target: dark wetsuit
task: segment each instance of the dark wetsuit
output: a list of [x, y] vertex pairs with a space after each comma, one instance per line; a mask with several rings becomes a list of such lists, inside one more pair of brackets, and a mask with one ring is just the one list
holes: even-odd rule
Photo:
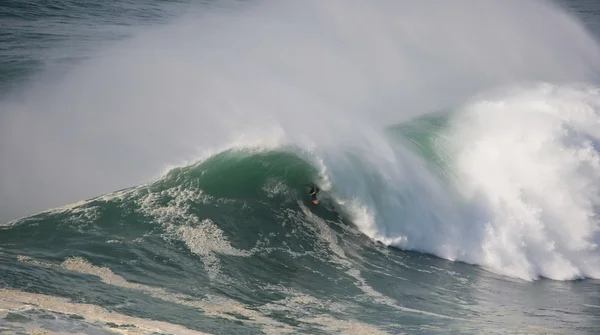
[[312, 184], [307, 184], [306, 186], [310, 187], [309, 194], [310, 199], [314, 202], [314, 201], [318, 199], [316, 197], [317, 193], [321, 190], [316, 185], [311, 183]]

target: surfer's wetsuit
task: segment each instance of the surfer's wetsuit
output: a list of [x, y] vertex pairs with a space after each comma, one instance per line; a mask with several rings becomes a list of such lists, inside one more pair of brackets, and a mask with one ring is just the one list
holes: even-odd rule
[[309, 194], [310, 199], [314, 204], [316, 200], [318, 202], [316, 195], [320, 190], [317, 185], [310, 183], [312, 184], [307, 184], [306, 186], [310, 187]]

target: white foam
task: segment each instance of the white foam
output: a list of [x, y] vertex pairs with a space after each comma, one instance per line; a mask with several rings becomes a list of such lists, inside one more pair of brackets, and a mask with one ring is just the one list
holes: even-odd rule
[[373, 326], [356, 321], [342, 320], [330, 317], [318, 316], [316, 317], [310, 317], [299, 319], [303, 322], [320, 325], [322, 329], [328, 332], [346, 334], [369, 335], [376, 335], [391, 334]]
[[485, 219], [477, 222], [481, 249], [467, 251], [472, 253], [481, 252], [480, 257], [473, 257], [479, 262], [501, 273], [525, 279], [532, 279], [542, 276], [561, 280], [587, 277], [600, 278], [600, 228], [596, 211], [600, 204], [600, 155], [595, 146], [600, 138], [600, 94], [596, 88], [564, 87], [541, 85], [536, 87], [516, 88], [470, 105], [457, 121], [457, 127], [454, 134], [457, 164], [460, 175], [460, 189], [465, 197], [485, 208]]
[[582, 304], [582, 306], [584, 306], [592, 308], [596, 308], [600, 309], [600, 306], [596, 305], [586, 304]]
[[269, 198], [273, 198], [277, 196], [284, 196], [289, 194], [290, 190], [288, 186], [281, 180], [272, 178], [268, 178], [263, 186], [262, 190], [266, 193]]
[[188, 247], [192, 252], [201, 256], [210, 278], [214, 280], [218, 278], [220, 274], [220, 262], [216, 254], [219, 254], [242, 257], [247, 257], [251, 255], [251, 251], [240, 250], [233, 248], [224, 236], [221, 229], [209, 219], [205, 219], [196, 226], [181, 226], [175, 229], [175, 235], [185, 242]]
[[378, 234], [379, 229], [375, 220], [375, 213], [361, 202], [358, 198], [353, 198], [349, 200], [335, 198], [336, 203], [341, 207], [343, 207], [350, 215], [352, 221], [362, 233], [371, 238], [379, 240], [384, 239], [384, 237]]
[[[367, 220], [365, 233], [389, 245], [430, 252], [445, 258], [479, 264], [493, 272], [528, 280], [541, 276], [561, 280], [600, 276], [600, 228], [596, 211], [600, 206], [600, 155], [595, 147], [600, 138], [600, 95], [597, 88], [544, 85], [516, 87], [477, 98], [451, 121], [452, 127], [441, 139], [440, 153], [452, 159], [447, 162], [453, 170], [453, 182], [459, 194], [435, 183], [435, 179], [425, 173], [412, 174], [406, 169], [394, 179], [399, 180], [395, 187], [381, 189], [386, 197], [402, 200], [396, 208], [387, 207], [367, 196], [366, 207], [375, 212], [375, 224]], [[405, 185], [416, 181], [416, 187], [408, 190]], [[389, 175], [392, 170], [379, 169], [380, 173]], [[406, 197], [410, 197], [411, 206], [406, 206]], [[459, 195], [461, 201], [448, 201]]]
[[[222, 254], [231, 256], [246, 257], [251, 255], [253, 251], [246, 251], [233, 248], [220, 228], [211, 219], [201, 219], [189, 209], [195, 205], [224, 202], [230, 201], [226, 199], [216, 199], [206, 194], [202, 190], [184, 185], [178, 185], [158, 192], [152, 192], [149, 188], [144, 195], [139, 194], [135, 200], [139, 207], [140, 213], [151, 216], [155, 221], [166, 229], [166, 238], [176, 238], [184, 242], [191, 251], [201, 257], [208, 275], [212, 279], [229, 280], [221, 274], [220, 263], [217, 254]], [[168, 202], [163, 203], [167, 198]]]
[[393, 299], [382, 294], [369, 285], [366, 280], [362, 275], [360, 270], [355, 267], [355, 263], [348, 259], [343, 249], [338, 243], [338, 237], [334, 231], [330, 228], [324, 220], [314, 215], [300, 202], [299, 203], [301, 208], [307, 216], [305, 226], [314, 232], [316, 237], [326, 244], [326, 245], [333, 253], [325, 253], [333, 263], [337, 264], [346, 269], [345, 273], [355, 279], [355, 284], [365, 295], [368, 299], [376, 303], [382, 304], [406, 312], [422, 314], [437, 317], [437, 318], [454, 319], [459, 320], [459, 318], [455, 318], [440, 314], [404, 307], [399, 304]]
[[443, 181], [429, 171], [423, 161], [407, 150], [390, 150], [393, 144], [373, 133], [357, 152], [361, 157], [360, 166], [339, 156], [329, 157], [328, 167], [337, 189], [336, 201], [352, 216], [355, 223], [366, 235], [387, 245], [432, 253], [444, 258], [478, 264], [494, 272], [526, 280], [536, 279], [540, 276], [561, 280], [600, 276], [600, 228], [596, 210], [600, 207], [600, 156], [597, 145], [600, 141], [600, 93], [596, 87], [541, 85], [500, 90], [475, 98], [450, 121], [450, 128], [437, 135], [435, 151], [447, 160], [444, 175], [451, 182]]
[[79, 257], [69, 257], [62, 263], [58, 265], [34, 260], [26, 256], [20, 256], [18, 260], [39, 266], [50, 267], [59, 266], [68, 270], [75, 272], [97, 276], [106, 284], [133, 290], [145, 293], [162, 300], [173, 303], [202, 309], [207, 315], [211, 316], [236, 320], [238, 319], [228, 313], [234, 312], [254, 320], [250, 322], [257, 322], [266, 327], [281, 327], [284, 326], [254, 311], [247, 309], [240, 304], [230, 299], [216, 296], [209, 296], [204, 299], [197, 298], [183, 294], [168, 292], [162, 288], [129, 282], [124, 278], [113, 273], [109, 268], [94, 266], [84, 259]]
[[[348, 331], [354, 327], [377, 334], [383, 333], [375, 327], [353, 320], [342, 320], [323, 314], [307, 316], [304, 311], [308, 308], [318, 308], [331, 311], [342, 311], [347, 307], [335, 302], [325, 301], [284, 288], [271, 286], [267, 288], [289, 295], [289, 297], [259, 306], [255, 309], [249, 309], [237, 302], [227, 298], [211, 295], [201, 299], [183, 294], [171, 293], [161, 288], [130, 282], [113, 272], [109, 268], [94, 266], [84, 259], [79, 257], [70, 257], [59, 265], [35, 260], [25, 256], [19, 256], [19, 260], [38, 266], [51, 267], [59, 266], [70, 271], [97, 276], [106, 284], [142, 292], [171, 303], [202, 309], [207, 316], [222, 318], [257, 325], [267, 334], [279, 334], [294, 333], [297, 329], [289, 325], [274, 320], [267, 316], [273, 311], [285, 311], [290, 315], [302, 315], [299, 320], [328, 331]], [[95, 321], [132, 324], [136, 326], [131, 334], [143, 334], [150, 325], [165, 331], [174, 331], [170, 324], [146, 320], [145, 323], [136, 318], [122, 316], [117, 313], [109, 312], [98, 306], [71, 303], [66, 299], [9, 290], [0, 290], [0, 310], [23, 310], [25, 304], [36, 304], [35, 307], [57, 312], [77, 314]], [[180, 328], [174, 333], [181, 334], [201, 334], [187, 332], [186, 328], [179, 326], [172, 326]], [[235, 314], [240, 315], [245, 318], [240, 320]]]
[[[182, 326], [165, 322], [146, 319], [129, 316], [110, 311], [95, 305], [70, 302], [68, 299], [45, 295], [6, 289], [0, 289], [0, 311], [11, 312], [21, 312], [33, 309], [38, 309], [60, 313], [72, 314], [86, 318], [86, 322], [97, 322], [133, 325], [125, 328], [116, 328], [105, 326], [106, 330], [112, 332], [120, 332], [126, 334], [152, 334], [157, 332], [169, 332], [180, 334], [198, 335], [206, 333], [189, 329]], [[26, 328], [32, 331], [32, 334], [54, 334], [50, 330], [35, 327], [35, 325], [26, 325]]]
[[284, 312], [289, 316], [292, 316], [299, 321], [307, 323], [324, 331], [334, 333], [371, 334], [389, 334], [377, 327], [354, 320], [350, 318], [346, 319], [342, 319], [325, 314], [323, 314], [323, 311], [339, 313], [343, 313], [350, 308], [360, 308], [352, 304], [335, 302], [328, 300], [323, 300], [307, 295], [293, 291], [287, 288], [270, 286], [270, 289], [285, 293], [292, 296], [277, 301], [260, 306], [259, 309], [264, 313], [272, 313], [273, 311]]
[[205, 255], [208, 253], [213, 252], [226, 255], [239, 256], [247, 256], [251, 255], [248, 251], [244, 251], [233, 248], [223, 235], [223, 231], [209, 219], [204, 219], [197, 227], [183, 226], [179, 227], [177, 230], [180, 235], [182, 240], [184, 240], [192, 252], [201, 255]]
[[337, 263], [348, 267], [350, 264], [347, 259], [344, 251], [338, 243], [338, 237], [334, 231], [330, 228], [324, 220], [315, 215], [300, 201], [297, 201], [300, 207], [307, 216], [301, 219], [305, 227], [314, 232], [314, 236], [327, 246], [334, 254], [326, 253], [330, 256], [338, 256], [331, 260]]

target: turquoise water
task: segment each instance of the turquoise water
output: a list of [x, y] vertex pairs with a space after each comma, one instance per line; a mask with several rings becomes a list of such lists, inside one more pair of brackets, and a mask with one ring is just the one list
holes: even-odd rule
[[[447, 20], [418, 4], [315, 3], [275, 5], [269, 2], [218, 2], [195, 3], [163, 1], [101, 5], [81, 1], [10, 3], [0, 5], [5, 30], [0, 35], [0, 120], [4, 126], [0, 141], [0, 332], [10, 334], [201, 334], [596, 334], [600, 328], [600, 237], [596, 215], [598, 205], [600, 92], [594, 78], [596, 4], [583, 1], [566, 1], [567, 8], [546, 12], [545, 2], [490, 4], [479, 6], [459, 1]], [[507, 68], [480, 70], [474, 59], [458, 64], [453, 50], [444, 55], [446, 35], [434, 40], [416, 39], [428, 29], [405, 16], [401, 26], [394, 24], [398, 9], [409, 10], [412, 16], [448, 23], [445, 30], [464, 32], [456, 20], [474, 25], [499, 48], [489, 51]], [[402, 73], [423, 90], [436, 90], [458, 73], [469, 83], [444, 85], [451, 97], [433, 96], [422, 103], [398, 103], [395, 88], [404, 85], [395, 69], [409, 64]], [[554, 38], [545, 39], [531, 19], [521, 20], [516, 12], [535, 10], [553, 24]], [[521, 54], [506, 53], [499, 36], [510, 36], [512, 28], [525, 38]], [[336, 11], [388, 36], [381, 40], [360, 30], [348, 31]], [[497, 22], [461, 20], [461, 10], [480, 14], [495, 10]], [[320, 204], [315, 207], [307, 198], [307, 182], [321, 185]], [[444, 76], [437, 77], [419, 62], [426, 56]], [[463, 57], [481, 36], [464, 36]], [[349, 54], [357, 57], [334, 58], [327, 68], [319, 61]], [[537, 51], [555, 51], [542, 62]], [[508, 74], [523, 67], [532, 68], [517, 76]], [[301, 66], [318, 68], [308, 73]]]

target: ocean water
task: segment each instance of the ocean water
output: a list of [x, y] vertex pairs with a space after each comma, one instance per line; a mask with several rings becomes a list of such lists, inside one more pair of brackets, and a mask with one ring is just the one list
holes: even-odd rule
[[[0, 334], [598, 334], [600, 330], [600, 98], [600, 5], [594, 1], [335, 1], [160, 1], [107, 3], [69, 0], [61, 1], [3, 1], [0, 10]], [[308, 182], [321, 186], [318, 206], [308, 201]]]

